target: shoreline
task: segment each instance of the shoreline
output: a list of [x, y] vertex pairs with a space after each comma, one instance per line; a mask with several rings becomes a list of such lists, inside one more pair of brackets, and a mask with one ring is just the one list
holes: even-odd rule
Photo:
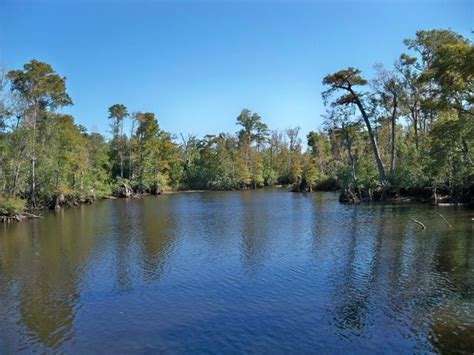
[[[104, 200], [131, 199], [140, 199], [149, 196], [171, 195], [182, 194], [205, 193], [220, 192], [243, 191], [270, 190], [285, 190], [288, 192], [303, 194], [311, 194], [319, 192], [324, 192], [341, 193], [340, 189], [304, 191], [292, 191], [290, 186], [278, 185], [274, 186], [253, 189], [239, 189], [217, 190], [190, 189], [180, 190], [168, 190], [162, 191], [156, 194], [146, 193], [137, 193], [130, 196], [117, 196], [109, 195], [96, 198], [82, 197], [71, 200], [65, 199], [63, 204], [54, 208], [46, 206], [35, 208], [26, 208], [23, 212], [11, 215], [0, 215], [0, 222], [6, 224], [20, 222], [25, 220], [38, 219], [42, 218], [44, 214], [37, 212], [60, 210], [77, 207], [83, 205], [89, 205]], [[415, 196], [400, 196], [381, 199], [374, 199], [370, 200], [364, 199], [354, 202], [341, 201], [339, 197], [339, 203], [349, 205], [366, 205], [375, 204], [390, 205], [417, 204], [428, 205], [434, 207], [451, 207], [474, 208], [473, 202], [465, 203], [450, 203], [442, 202], [434, 203], [432, 199], [423, 198]]]

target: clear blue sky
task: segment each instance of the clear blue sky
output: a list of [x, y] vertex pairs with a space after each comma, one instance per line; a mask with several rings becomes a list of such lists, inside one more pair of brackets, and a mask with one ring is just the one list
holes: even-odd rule
[[473, 0], [419, 1], [349, 1], [216, 1], [48, 0], [0, 0], [0, 63], [13, 70], [33, 58], [50, 63], [57, 72], [67, 77], [67, 86], [75, 105], [67, 111], [74, 115], [77, 122], [94, 131], [108, 132], [107, 107], [115, 103], [124, 103], [132, 111], [152, 111], [156, 113], [162, 128], [175, 133], [203, 134], [236, 131], [235, 118], [243, 107], [257, 111], [272, 129], [284, 129], [291, 126], [301, 126], [303, 134], [320, 127], [323, 108], [321, 97], [322, 79], [326, 74], [348, 66], [358, 67], [369, 75], [374, 63], [392, 64], [404, 49], [402, 39], [413, 36], [417, 29], [450, 28], [469, 37], [474, 26]]

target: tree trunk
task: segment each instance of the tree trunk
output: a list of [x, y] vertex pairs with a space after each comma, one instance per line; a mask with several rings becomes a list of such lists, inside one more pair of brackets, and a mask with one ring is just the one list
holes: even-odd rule
[[80, 183], [81, 195], [83, 195], [84, 191], [84, 182], [83, 175], [84, 175], [82, 171], [80, 173]]
[[415, 132], [415, 147], [417, 151], [419, 148], [418, 130], [418, 125], [416, 121], [415, 122], [415, 126], [414, 124]]
[[18, 184], [19, 177], [20, 163], [18, 163], [15, 169], [14, 179], [13, 183], [12, 192], [12, 196], [15, 197], [16, 197], [16, 191]]
[[59, 188], [59, 179], [60, 181], [59, 176], [59, 169], [57, 169], [55, 173], [56, 173], [56, 180], [55, 185], [57, 191]]
[[33, 207], [37, 206], [36, 205], [36, 197], [35, 199], [36, 192], [35, 173], [35, 165], [36, 159], [33, 152], [33, 155], [31, 161], [31, 179], [32, 177], [31, 186], [31, 202]]
[[395, 163], [396, 131], [396, 126], [397, 104], [397, 95], [394, 94], [393, 100], [393, 108], [391, 120], [391, 150], [390, 171], [390, 178], [393, 179], [393, 176], [395, 167]]
[[33, 119], [33, 134], [32, 145], [31, 168], [31, 202], [33, 207], [36, 207], [36, 182], [35, 178], [36, 158], [36, 136], [37, 114], [37, 103], [35, 100], [34, 104]]
[[129, 156], [129, 179], [132, 180], [133, 176], [133, 168], [132, 155], [132, 151], [130, 147]]
[[415, 106], [410, 107], [411, 115], [411, 119], [414, 127], [415, 133], [415, 147], [417, 151], [419, 147], [418, 136], [418, 115], [416, 109], [416, 103]]
[[120, 177], [123, 178], [123, 158], [122, 147], [120, 147], [120, 151], [119, 155], [120, 159]]
[[73, 189], [76, 190], [77, 178], [76, 173], [73, 173], [73, 177], [72, 181]]
[[124, 151], [123, 132], [123, 117], [120, 122], [120, 132], [119, 141], [120, 147], [119, 145], [120, 153], [120, 175], [122, 179], [123, 177], [123, 169], [124, 171], [123, 162]]
[[380, 154], [377, 143], [377, 141], [370, 123], [369, 117], [357, 95], [356, 95], [354, 91], [350, 90], [355, 99], [356, 104], [359, 109], [361, 113], [367, 128], [369, 135], [377, 167], [379, 178], [380, 184], [384, 185], [386, 181], [386, 177], [385, 170]]
[[353, 183], [355, 186], [356, 184], [357, 179], [356, 172], [355, 159], [352, 153], [352, 141], [343, 124], [343, 130], [346, 143], [347, 147], [347, 150], [349, 158], [351, 168], [351, 172]]

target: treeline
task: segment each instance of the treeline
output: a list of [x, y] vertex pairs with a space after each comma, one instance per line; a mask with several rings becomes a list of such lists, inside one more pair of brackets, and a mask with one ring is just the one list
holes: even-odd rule
[[322, 94], [327, 109], [322, 130], [307, 134], [307, 149], [303, 149], [298, 127], [282, 132], [270, 131], [259, 115], [244, 108], [236, 120], [238, 132], [208, 135], [203, 138], [175, 136], [161, 129], [154, 112], [130, 112], [124, 104], [115, 104], [108, 109], [112, 138], [107, 140], [102, 134], [88, 132], [84, 127], [75, 123], [73, 117], [57, 112], [60, 108], [74, 104], [66, 89], [66, 79], [55, 72], [49, 64], [34, 60], [24, 65], [22, 69], [9, 71], [0, 78], [0, 215], [13, 215], [27, 207], [54, 207], [91, 201], [96, 198], [110, 195], [127, 196], [146, 193], [157, 194], [166, 189], [240, 189], [289, 184], [296, 191], [341, 188], [341, 201], [357, 202], [364, 199], [389, 198], [406, 195], [456, 202], [468, 202], [472, 199], [474, 182], [473, 154], [474, 144], [473, 104], [474, 84], [474, 48], [469, 40], [449, 30], [417, 31], [416, 38], [404, 41], [411, 54], [402, 54], [392, 68], [377, 66], [374, 80], [364, 79], [358, 69], [348, 68], [325, 77], [323, 82], [328, 89]]
[[124, 104], [114, 104], [107, 109], [112, 135], [110, 140], [98, 133], [90, 133], [82, 126], [75, 123], [73, 116], [57, 112], [60, 108], [74, 104], [66, 89], [66, 79], [55, 72], [49, 64], [32, 60], [21, 69], [9, 71], [2, 76], [0, 108], [1, 127], [0, 144], [0, 188], [1, 194], [0, 215], [9, 216], [18, 214], [25, 208], [55, 208], [92, 201], [97, 198], [113, 195], [127, 197], [145, 194], [160, 194], [163, 190], [202, 189], [217, 190], [255, 188], [279, 184], [301, 186], [303, 176], [316, 183], [317, 171], [311, 163], [311, 156], [303, 151], [298, 128], [288, 129], [283, 133], [271, 132], [258, 114], [245, 109], [236, 117], [237, 132], [233, 134], [206, 135], [202, 140], [194, 136], [176, 137], [160, 128], [157, 118], [153, 112], [130, 112]]
[[[137, 112], [129, 114], [127, 107], [120, 103], [109, 107], [109, 116], [113, 121], [112, 126], [113, 138], [110, 142], [111, 177], [123, 191], [129, 185], [131, 193], [149, 193], [156, 194], [165, 189], [181, 190], [186, 189], [224, 190], [254, 188], [279, 184], [289, 184], [295, 182], [301, 174], [301, 164], [302, 147], [301, 140], [298, 136], [299, 128], [289, 129], [283, 133], [271, 132], [258, 114], [244, 108], [236, 119], [236, 123], [240, 128], [235, 134], [221, 133], [217, 135], [207, 135], [201, 139], [191, 135], [176, 137], [160, 129], [154, 113]], [[129, 120], [130, 131], [127, 135], [123, 130], [123, 120]]]
[[328, 109], [325, 121], [326, 133], [321, 136], [316, 136], [322, 149], [315, 157], [325, 165], [324, 174], [337, 176], [343, 189], [342, 200], [356, 202], [362, 199], [384, 198], [405, 195], [429, 198], [435, 202], [446, 201], [455, 203], [472, 201], [474, 182], [473, 154], [474, 142], [473, 104], [474, 100], [474, 47], [469, 40], [450, 30], [417, 31], [415, 38], [403, 41], [410, 53], [403, 53], [390, 69], [376, 64], [376, 76], [371, 80], [365, 79], [357, 68], [348, 68], [326, 76], [323, 81], [327, 88], [322, 97]]

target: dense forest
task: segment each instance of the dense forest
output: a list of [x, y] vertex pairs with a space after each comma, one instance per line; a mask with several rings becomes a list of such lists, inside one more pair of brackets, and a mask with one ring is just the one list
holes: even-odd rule
[[305, 149], [297, 126], [283, 132], [271, 131], [259, 114], [244, 108], [236, 118], [237, 132], [208, 135], [202, 138], [194, 136], [175, 136], [161, 128], [154, 112], [133, 112], [123, 104], [114, 104], [107, 109], [112, 138], [89, 132], [69, 115], [61, 113], [59, 109], [74, 104], [66, 89], [66, 80], [47, 63], [32, 60], [18, 70], [4, 71], [0, 78], [0, 212], [3, 218], [20, 215], [23, 210], [77, 204], [108, 196], [137, 196], [145, 193], [156, 194], [166, 190], [201, 189], [212, 190], [257, 188], [266, 186], [285, 185], [296, 191], [311, 191], [315, 189], [341, 189], [341, 202], [358, 202], [364, 200], [412, 197], [441, 202], [472, 202], [474, 190], [474, 167], [473, 162], [474, 140], [473, 106], [474, 96], [474, 46], [470, 40], [449, 30], [418, 31], [415, 37], [404, 41], [407, 49], [391, 68], [376, 64], [373, 79], [364, 78], [358, 69], [350, 67], [326, 76], [323, 80], [326, 89], [322, 96], [327, 109], [321, 130], [308, 133]]

